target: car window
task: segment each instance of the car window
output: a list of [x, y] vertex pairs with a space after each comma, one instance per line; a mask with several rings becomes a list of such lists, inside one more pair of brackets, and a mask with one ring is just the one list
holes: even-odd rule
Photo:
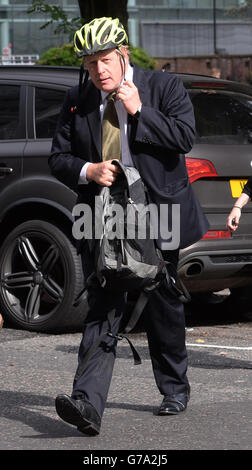
[[39, 138], [52, 138], [55, 132], [57, 122], [59, 113], [63, 104], [64, 99], [65, 95], [65, 91], [45, 88], [41, 88], [37, 87], [35, 91], [35, 115], [36, 137]]
[[0, 140], [6, 140], [15, 139], [19, 137], [18, 133], [19, 115], [19, 107], [20, 87], [18, 86], [1, 84], [0, 89], [0, 104], [1, 102], [0, 111]]
[[194, 107], [196, 123], [196, 143], [223, 144], [252, 144], [252, 96], [227, 91], [207, 90], [202, 89], [200, 90], [192, 90], [189, 92]]

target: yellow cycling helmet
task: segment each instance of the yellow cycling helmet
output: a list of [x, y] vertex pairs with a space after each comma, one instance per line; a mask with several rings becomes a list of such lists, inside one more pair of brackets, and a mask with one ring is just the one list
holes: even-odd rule
[[114, 19], [107, 17], [93, 19], [90, 23], [88, 23], [82, 26], [79, 30], [75, 32], [74, 39], [74, 50], [78, 57], [88, 56], [100, 51], [119, 47], [119, 46], [128, 44], [128, 38], [125, 30], [118, 18]]

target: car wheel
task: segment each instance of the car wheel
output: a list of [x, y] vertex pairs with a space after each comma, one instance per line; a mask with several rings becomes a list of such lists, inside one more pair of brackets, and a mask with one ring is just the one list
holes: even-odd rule
[[85, 301], [77, 307], [74, 306], [75, 299], [83, 288], [83, 277], [80, 256], [77, 255], [75, 248], [66, 234], [57, 227], [48, 222], [41, 220], [26, 221], [15, 228], [6, 238], [0, 250], [0, 269], [1, 273], [0, 296], [1, 313], [16, 327], [20, 327], [31, 331], [46, 332], [58, 332], [79, 329], [83, 322], [86, 306]]

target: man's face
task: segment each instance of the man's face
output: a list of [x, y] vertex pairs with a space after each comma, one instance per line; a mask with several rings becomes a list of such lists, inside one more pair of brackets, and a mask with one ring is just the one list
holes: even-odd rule
[[[97, 53], [92, 56], [85, 57], [84, 62], [84, 66], [87, 68], [92, 81], [97, 88], [104, 91], [109, 92], [116, 90], [119, 86], [122, 80], [124, 71], [123, 61], [120, 55], [116, 49], [109, 50]], [[126, 51], [122, 50], [126, 63], [127, 68], [128, 59]]]

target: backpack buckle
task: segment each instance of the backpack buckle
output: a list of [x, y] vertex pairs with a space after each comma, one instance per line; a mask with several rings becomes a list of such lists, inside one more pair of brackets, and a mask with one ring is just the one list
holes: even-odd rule
[[159, 282], [153, 281], [154, 282], [150, 285], [143, 288], [143, 291], [147, 293], [153, 291], [159, 284]]
[[123, 336], [119, 335], [115, 335], [111, 332], [108, 332], [107, 335], [117, 340], [122, 340], [123, 338]]

